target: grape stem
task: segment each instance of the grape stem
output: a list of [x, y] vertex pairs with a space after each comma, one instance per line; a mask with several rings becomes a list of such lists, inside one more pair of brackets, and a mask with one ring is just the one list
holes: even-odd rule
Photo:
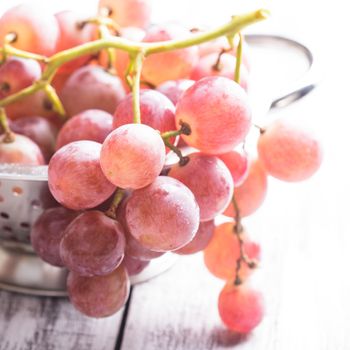
[[113, 219], [116, 219], [116, 212], [119, 205], [124, 197], [125, 193], [125, 190], [121, 188], [117, 188], [117, 189], [114, 195], [113, 200], [109, 208], [104, 214]]
[[133, 63], [133, 68], [130, 72], [132, 77], [132, 85], [134, 120], [136, 122], [141, 122], [139, 103], [139, 86], [143, 59], [149, 55], [164, 52], [180, 49], [196, 45], [213, 40], [221, 36], [233, 36], [247, 26], [265, 19], [269, 16], [269, 12], [263, 8], [259, 10], [235, 16], [233, 16], [229, 22], [210, 31], [202, 33], [195, 34], [185, 39], [164, 41], [162, 42], [135, 42], [119, 37], [111, 37], [100, 39], [90, 42], [59, 52], [48, 58], [46, 57], [17, 49], [7, 44], [3, 47], [3, 56], [10, 55], [36, 59], [46, 64], [45, 68], [40, 79], [32, 85], [12, 95], [0, 100], [0, 107], [6, 106], [38, 91], [45, 88], [47, 84], [50, 84], [57, 70], [64, 64], [83, 55], [91, 55], [108, 48], [120, 49], [129, 53]]
[[44, 87], [44, 90], [47, 96], [53, 107], [53, 110], [58, 113], [58, 114], [62, 119], [66, 119], [67, 117], [65, 110], [56, 92], [56, 91], [50, 84], [46, 84]]
[[240, 273], [243, 261], [250, 268], [252, 269], [257, 267], [257, 263], [256, 261], [249, 258], [245, 252], [244, 247], [244, 242], [243, 235], [244, 229], [241, 223], [241, 217], [239, 207], [237, 202], [234, 196], [233, 197], [232, 201], [235, 211], [236, 215], [235, 216], [235, 224], [233, 230], [233, 232], [237, 237], [239, 244], [240, 251], [240, 255], [236, 263], [236, 267], [234, 285], [238, 286], [239, 285], [243, 283], [243, 281], [241, 277], [240, 278]]
[[168, 131], [161, 134], [161, 138], [162, 136], [163, 140], [165, 139], [169, 139], [169, 138], [178, 136], [183, 134], [185, 135], [189, 135], [191, 134], [191, 130], [190, 126], [186, 123], [182, 122], [180, 122], [181, 126], [179, 130]]
[[13, 132], [11, 131], [6, 114], [5, 110], [4, 108], [0, 108], [0, 125], [2, 128], [5, 134], [4, 138], [3, 138], [2, 142], [6, 143], [10, 143], [14, 141], [15, 140], [15, 136]]
[[240, 74], [242, 58], [242, 50], [243, 38], [241, 33], [239, 32], [238, 34], [239, 38], [239, 42], [237, 47], [236, 58], [235, 72], [234, 77], [234, 81], [239, 84], [240, 82]]

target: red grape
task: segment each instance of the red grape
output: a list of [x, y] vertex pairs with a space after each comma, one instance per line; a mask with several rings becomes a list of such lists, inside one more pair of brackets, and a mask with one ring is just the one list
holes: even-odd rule
[[[55, 16], [59, 26], [59, 36], [56, 48], [56, 53], [91, 41], [93, 39], [93, 35], [95, 31], [95, 26], [90, 24], [80, 25], [85, 18], [83, 15], [69, 10], [58, 12]], [[87, 56], [82, 56], [67, 63], [60, 67], [59, 72], [64, 72], [69, 73], [78, 68], [86, 63], [90, 56], [86, 55]]]
[[126, 302], [129, 294], [130, 286], [130, 282], [126, 270], [122, 265], [109, 274], [104, 276], [84, 277], [72, 272], [69, 273], [67, 281], [67, 287], [69, 298], [74, 307], [87, 316], [99, 318], [109, 316], [119, 311]]
[[193, 80], [185, 79], [180, 79], [178, 80], [170, 80], [163, 83], [157, 87], [157, 90], [166, 96], [172, 101], [175, 106], [184, 92], [195, 83], [194, 82]]
[[86, 110], [74, 116], [67, 121], [61, 129], [57, 137], [56, 150], [67, 144], [74, 141], [84, 140], [88, 140], [95, 141], [99, 143], [103, 143], [108, 134], [112, 131], [112, 123], [113, 117], [108, 113], [100, 110], [94, 109]]
[[150, 262], [148, 261], [136, 259], [130, 256], [126, 255], [123, 260], [123, 264], [127, 271], [129, 275], [129, 276], [136, 275], [143, 271], [149, 264]]
[[3, 45], [5, 36], [10, 33], [15, 33], [15, 40], [10, 44], [19, 49], [43, 55], [49, 56], [55, 52], [56, 44], [58, 39], [59, 31], [57, 22], [54, 16], [48, 12], [46, 12], [43, 6], [31, 4], [20, 4], [20, 5], [13, 7], [4, 13], [0, 19], [0, 46]]
[[263, 298], [261, 293], [244, 285], [235, 286], [232, 282], [228, 282], [219, 294], [218, 307], [220, 316], [225, 325], [231, 330], [238, 333], [248, 333], [254, 329], [262, 320], [264, 311]]
[[201, 221], [198, 230], [192, 241], [187, 244], [183, 247], [179, 249], [173, 252], [182, 255], [194, 254], [205, 249], [209, 243], [213, 235], [215, 226], [213, 220], [210, 221], [202, 222]]
[[106, 139], [103, 144], [101, 152], [101, 166], [104, 173], [108, 180], [118, 187], [136, 189], [144, 187], [150, 184], [160, 173], [164, 165], [165, 159], [165, 147], [162, 139], [159, 133], [149, 126], [142, 124], [127, 124], [121, 126], [113, 131]]
[[[170, 131], [176, 129], [175, 120], [175, 107], [167, 97], [155, 90], [141, 90], [140, 95], [140, 105], [141, 119], [142, 123], [162, 132]], [[114, 114], [113, 127], [116, 128], [122, 125], [132, 123], [134, 115], [132, 105], [132, 94], [130, 94], [120, 102]], [[169, 141], [174, 142], [174, 138]]]
[[300, 128], [285, 120], [277, 120], [267, 126], [260, 138], [258, 144], [258, 150], [259, 156], [267, 172], [271, 175], [281, 180], [288, 181], [302, 181], [312, 176], [317, 171], [321, 164], [322, 160], [322, 149], [319, 141], [309, 132]]
[[100, 158], [101, 144], [91, 141], [75, 141], [63, 147], [54, 154], [50, 161], [48, 171], [48, 180], [50, 191], [57, 201], [66, 207], [71, 209], [78, 210], [93, 208], [102, 203], [114, 193], [116, 187], [108, 181], [105, 177], [100, 166]]
[[[168, 80], [174, 80], [187, 78], [198, 59], [198, 48], [194, 46], [173, 51], [153, 54], [147, 57], [144, 62], [142, 72], [143, 78], [148, 82], [156, 86]], [[190, 36], [190, 32], [181, 26], [168, 24], [163, 26], [157, 25], [152, 26], [147, 32], [143, 40], [145, 42], [156, 42], [177, 39], [185, 38]]]
[[124, 256], [125, 242], [124, 233], [120, 224], [116, 221], [108, 217], [103, 213], [96, 210], [84, 212], [71, 222], [65, 230], [63, 238], [60, 245], [60, 256], [65, 266], [71, 271], [73, 271], [82, 276], [87, 276], [106, 275], [112, 272], [121, 262]]
[[11, 130], [17, 133], [24, 135], [28, 137], [36, 143], [39, 147], [47, 163], [54, 152], [55, 148], [55, 143], [57, 132], [57, 128], [51, 123], [46, 119], [42, 117], [27, 117], [18, 119], [11, 123]]
[[28, 165], [44, 165], [45, 163], [44, 158], [40, 149], [34, 142], [27, 137], [22, 135], [17, 134], [13, 134], [14, 138], [14, 142], [8, 142], [4, 141], [7, 135], [0, 135], [0, 163], [10, 163]]
[[[234, 197], [237, 204], [240, 212], [240, 216], [243, 217], [250, 215], [254, 212], [260, 207], [264, 200], [266, 196], [267, 188], [268, 184], [266, 172], [263, 167], [261, 161], [257, 160], [253, 160], [251, 164], [248, 171], [248, 176], [240, 186], [235, 188], [235, 192]], [[232, 217], [236, 217], [236, 212], [232, 203], [229, 205], [223, 214]]]
[[[237, 261], [240, 257], [240, 248], [239, 241], [234, 231], [234, 223], [225, 223], [216, 227], [212, 238], [208, 245], [204, 251], [204, 262], [209, 271], [216, 277], [226, 280], [234, 280], [236, 276]], [[243, 235], [244, 245], [244, 251], [249, 259], [259, 259], [260, 255], [260, 246], [256, 243], [250, 241], [245, 232]], [[240, 273], [239, 277], [244, 279], [249, 275], [250, 269], [244, 261], [241, 265]]]
[[234, 180], [235, 188], [241, 185], [248, 175], [249, 165], [247, 154], [245, 152], [241, 153], [234, 150], [217, 156], [223, 161], [228, 168]]
[[0, 67], [0, 99], [4, 98], [17, 92], [31, 85], [40, 78], [41, 74], [41, 69], [40, 65], [37, 61], [30, 59], [26, 59], [15, 57], [9, 57]]
[[188, 187], [193, 192], [200, 209], [200, 220], [205, 221], [212, 220], [216, 216], [224, 211], [228, 205], [233, 195], [233, 182], [232, 177], [228, 169], [222, 161], [215, 156], [207, 155], [200, 153], [194, 153], [189, 156], [189, 162], [184, 166], [176, 165], [171, 168], [168, 175], [180, 181]]
[[[201, 57], [191, 73], [190, 78], [194, 80], [198, 80], [205, 77], [212, 76], [222, 76], [233, 80], [235, 75], [236, 62], [236, 58], [231, 54], [227, 53], [223, 53], [220, 57], [220, 62], [217, 66], [218, 55], [217, 53], [213, 53], [206, 56]], [[241, 65], [240, 72], [240, 84], [246, 91], [248, 88], [248, 72], [243, 64]]]
[[135, 191], [131, 194], [126, 207], [126, 221], [131, 234], [144, 246], [149, 249], [157, 251], [169, 251], [178, 249], [190, 242], [193, 238], [198, 229], [199, 223], [199, 208], [192, 193], [187, 187], [177, 180], [169, 177], [159, 176], [152, 184], [146, 187]]
[[99, 0], [99, 9], [106, 8], [110, 11], [110, 17], [118, 24], [123, 27], [131, 26], [140, 27], [147, 27], [150, 21], [151, 13], [151, 0]]
[[118, 104], [125, 96], [125, 91], [119, 78], [108, 73], [98, 66], [84, 66], [75, 71], [69, 78], [62, 89], [60, 96], [67, 113], [71, 116], [75, 115], [87, 109], [98, 109], [103, 110], [111, 114], [113, 114]]
[[62, 207], [56, 207], [45, 210], [39, 217], [32, 228], [30, 233], [31, 243], [36, 253], [45, 261], [52, 265], [63, 267], [64, 265], [60, 256], [59, 248], [65, 229], [69, 224], [73, 220], [79, 215], [79, 212], [72, 211]]
[[182, 122], [188, 124], [192, 131], [190, 135], [182, 135], [185, 142], [189, 145], [209, 154], [217, 154], [229, 152], [238, 144], [243, 141], [250, 128], [251, 122], [251, 111], [249, 105], [248, 98], [245, 92], [238, 84], [231, 80], [223, 77], [208, 77], [200, 80], [187, 90], [180, 99], [176, 107], [176, 120], [178, 127]]

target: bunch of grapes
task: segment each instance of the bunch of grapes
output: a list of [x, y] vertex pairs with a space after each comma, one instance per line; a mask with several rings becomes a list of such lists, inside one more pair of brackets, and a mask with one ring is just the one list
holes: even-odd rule
[[[267, 189], [268, 174], [284, 181], [299, 181], [310, 177], [320, 166], [322, 154], [319, 142], [310, 134], [282, 120], [261, 127], [256, 157], [250, 156], [244, 146], [245, 139], [252, 128], [252, 118], [248, 92], [250, 63], [244, 49], [244, 39], [240, 33], [242, 27], [267, 17], [264, 10], [234, 17], [228, 24], [207, 32], [172, 24], [150, 26], [150, 3], [145, 0], [101, 0], [97, 15], [85, 19], [76, 13], [67, 10], [56, 14], [44, 14], [32, 5], [20, 5], [9, 10], [0, 18], [1, 63], [0, 68], [0, 162], [33, 165], [48, 164], [48, 185], [58, 205], [44, 211], [31, 229], [31, 243], [37, 254], [46, 262], [69, 270], [67, 288], [71, 302], [80, 312], [93, 317], [105, 317], [118, 311], [126, 302], [129, 292], [129, 276], [141, 272], [151, 261], [168, 252], [184, 255], [204, 251], [204, 263], [213, 275], [226, 281], [218, 300], [219, 313], [224, 323], [233, 331], [247, 333], [258, 325], [263, 315], [262, 295], [247, 283], [251, 271], [259, 264], [260, 246], [251, 240], [242, 223], [242, 218], [252, 214], [263, 202]], [[231, 219], [218, 225], [217, 218], [223, 214]]]

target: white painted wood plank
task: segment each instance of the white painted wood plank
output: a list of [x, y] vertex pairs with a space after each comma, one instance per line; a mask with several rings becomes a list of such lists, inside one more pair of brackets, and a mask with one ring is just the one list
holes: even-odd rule
[[114, 316], [104, 319], [93, 319], [83, 316], [73, 309], [68, 300], [61, 298], [56, 298], [34, 297], [0, 291], [0, 350], [114, 350], [122, 313], [121, 312]]

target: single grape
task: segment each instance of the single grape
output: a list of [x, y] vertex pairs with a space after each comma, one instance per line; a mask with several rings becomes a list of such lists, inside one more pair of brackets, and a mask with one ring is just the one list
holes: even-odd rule
[[[204, 262], [209, 271], [216, 277], [226, 280], [234, 280], [236, 276], [237, 261], [240, 257], [240, 245], [237, 236], [234, 232], [234, 223], [224, 223], [216, 227], [212, 238], [208, 245], [204, 251]], [[246, 233], [243, 233], [244, 247], [244, 251], [249, 259], [259, 260], [260, 256], [260, 246], [256, 243], [249, 240]], [[242, 279], [246, 278], [249, 274], [251, 269], [247, 266], [246, 262], [242, 262], [239, 277]]]
[[45, 261], [52, 265], [61, 267], [65, 266], [60, 256], [59, 248], [65, 229], [69, 224], [73, 220], [81, 213], [69, 210], [63, 207], [54, 207], [46, 210], [39, 216], [31, 230], [30, 237], [32, 246], [36, 253]]
[[241, 185], [248, 175], [249, 167], [249, 162], [247, 154], [244, 152], [239, 152], [235, 150], [219, 155], [218, 156], [225, 164], [228, 168], [234, 180], [235, 188]]
[[128, 255], [126, 255], [123, 260], [123, 264], [127, 271], [130, 277], [131, 276], [136, 275], [140, 273], [148, 266], [150, 262], [148, 261], [136, 259]]
[[191, 129], [191, 135], [182, 135], [183, 139], [188, 145], [198, 149], [204, 153], [213, 154], [219, 154], [229, 152], [244, 139], [249, 130], [251, 123], [251, 112], [247, 96], [245, 92], [238, 84], [231, 80], [223, 77], [207, 77], [198, 81], [183, 94], [176, 107], [176, 122], [179, 128], [181, 123], [187, 123]]
[[74, 307], [82, 313], [88, 316], [97, 318], [110, 316], [120, 310], [126, 302], [128, 298], [130, 287], [130, 283], [126, 269], [122, 266], [120, 266], [109, 274], [104, 276], [84, 277], [72, 272], [68, 273], [67, 288], [69, 298]]
[[205, 249], [209, 243], [214, 233], [214, 231], [215, 225], [213, 220], [212, 220], [204, 222], [200, 222], [200, 224], [197, 232], [192, 241], [187, 244], [183, 247], [179, 249], [173, 252], [182, 255], [194, 254]]
[[164, 165], [165, 159], [165, 147], [162, 139], [159, 133], [149, 126], [142, 124], [127, 124], [121, 126], [113, 131], [106, 139], [103, 144], [101, 152], [101, 166], [104, 173], [108, 180], [118, 187], [136, 189], [144, 187], [150, 184], [160, 173]]
[[193, 238], [198, 229], [199, 223], [199, 208], [192, 193], [187, 187], [177, 180], [166, 176], [159, 176], [153, 183], [146, 187], [135, 191], [131, 194], [126, 207], [126, 221], [131, 234], [144, 246], [149, 249], [162, 252], [174, 250], [178, 249], [190, 242]]
[[26, 117], [15, 120], [11, 125], [11, 130], [17, 133], [28, 137], [36, 143], [39, 147], [45, 159], [46, 163], [48, 163], [50, 158], [53, 154], [55, 150], [55, 146], [57, 133], [57, 128], [45, 118], [36, 116], [31, 117]]
[[[147, 125], [157, 130], [161, 133], [168, 131], [176, 130], [175, 117], [175, 108], [171, 101], [167, 97], [155, 90], [141, 90], [140, 95], [140, 105], [141, 119], [142, 123]], [[128, 94], [118, 105], [114, 114], [113, 124], [113, 128], [116, 128], [122, 125], [133, 123], [133, 116], [134, 116], [132, 104], [132, 94]], [[171, 138], [170, 142], [174, 143], [176, 138]]]
[[100, 166], [100, 161], [101, 144], [93, 141], [75, 141], [63, 147], [54, 154], [50, 161], [48, 171], [48, 182], [51, 193], [58, 202], [68, 208], [75, 210], [82, 210], [96, 207], [112, 195], [115, 190], [115, 186], [108, 181], [104, 175]]
[[[86, 16], [69, 10], [65, 10], [55, 14], [55, 16], [59, 26], [59, 35], [57, 44], [56, 48], [56, 52], [58, 52], [83, 44], [93, 40], [93, 36], [95, 31], [95, 26], [87, 23], [82, 25], [83, 20], [85, 20]], [[60, 67], [59, 72], [71, 73], [71, 72], [85, 64], [89, 60], [90, 56], [89, 55], [85, 55], [66, 63]]]
[[124, 230], [126, 240], [126, 244], [125, 251], [126, 255], [133, 258], [137, 260], [148, 261], [159, 257], [163, 255], [163, 252], [156, 252], [148, 249], [141, 244], [130, 234], [128, 226], [126, 220], [126, 208], [128, 197], [125, 197], [122, 201], [118, 206], [116, 213], [117, 220], [122, 226]]
[[41, 74], [41, 69], [40, 64], [36, 61], [31, 59], [27, 59], [16, 57], [9, 57], [0, 67], [0, 99], [4, 98], [13, 94], [31, 85], [40, 78]]
[[108, 73], [100, 67], [96, 66], [85, 66], [78, 69], [71, 75], [62, 89], [60, 96], [67, 113], [71, 116], [75, 115], [87, 109], [98, 109], [103, 110], [111, 114], [113, 114], [118, 104], [125, 96], [125, 92], [120, 79], [119, 78]]
[[6, 134], [0, 135], [0, 163], [9, 163], [27, 165], [44, 165], [45, 161], [42, 153], [39, 147], [31, 140], [25, 136], [13, 133], [14, 142], [6, 142]]
[[224, 211], [232, 198], [234, 185], [232, 177], [228, 169], [222, 161], [217, 157], [200, 153], [193, 153], [189, 155], [189, 161], [184, 167], [178, 164], [172, 167], [169, 172], [168, 175], [180, 181], [184, 184], [193, 192], [200, 209], [200, 220], [205, 221], [212, 220], [216, 216]]
[[121, 26], [123, 27], [132, 26], [144, 28], [147, 27], [150, 22], [151, 14], [151, 0], [99, 0], [99, 10], [105, 8], [109, 10], [110, 14], [109, 16]]
[[163, 83], [157, 87], [157, 90], [166, 96], [172, 101], [175, 106], [182, 95], [186, 90], [194, 84], [194, 81], [189, 79], [180, 79], [178, 80], [170, 80]]
[[249, 333], [256, 327], [259, 325], [263, 317], [264, 312], [263, 297], [261, 293], [245, 285], [235, 286], [232, 282], [228, 282], [220, 293], [218, 303], [219, 315], [226, 326], [231, 330], [238, 333]]
[[73, 220], [66, 228], [60, 246], [60, 256], [65, 266], [71, 271], [73, 271], [82, 276], [89, 276], [106, 275], [110, 273], [119, 266], [124, 257], [125, 243], [124, 233], [120, 224], [116, 221], [108, 217], [103, 213], [96, 210], [91, 210], [83, 213]]
[[[188, 78], [192, 69], [198, 60], [198, 48], [193, 46], [187, 48], [175, 50], [175, 51], [152, 54], [146, 58], [143, 65], [142, 74], [144, 80], [156, 86], [168, 80], [174, 80]], [[142, 42], [155, 42], [164, 41], [189, 37], [190, 35], [188, 30], [178, 25], [170, 24], [166, 25], [155, 25], [148, 29]]]
[[307, 179], [313, 175], [319, 168], [321, 164], [323, 154], [320, 142], [315, 138], [313, 134], [285, 120], [276, 120], [265, 128], [259, 139], [258, 146], [258, 150], [259, 156], [267, 172], [271, 175], [281, 180], [293, 182]]
[[113, 118], [111, 114], [100, 110], [94, 109], [86, 110], [74, 116], [67, 121], [61, 129], [57, 137], [56, 150], [67, 144], [74, 141], [84, 140], [88, 140], [95, 141], [99, 143], [103, 143], [108, 134], [112, 131], [112, 122]]
[[6, 34], [14, 34], [14, 39], [11, 43], [15, 48], [31, 52], [48, 56], [52, 55], [55, 51], [56, 46], [59, 34], [59, 30], [57, 22], [54, 16], [44, 9], [45, 7], [33, 4], [21, 4], [11, 8], [0, 17], [0, 46], [3, 46]]
[[[240, 186], [235, 188], [234, 197], [239, 209], [241, 217], [249, 216], [257, 210], [262, 204], [266, 196], [268, 183], [267, 176], [266, 172], [261, 162], [257, 159], [252, 161], [249, 167], [248, 174], [246, 178]], [[236, 212], [232, 203], [225, 209], [224, 215], [226, 215], [234, 218], [236, 216]]]
[[[218, 53], [213, 53], [208, 55], [207, 55], [200, 58], [197, 64], [192, 71], [190, 77], [191, 79], [196, 81], [202, 78], [210, 76], [220, 76], [228, 78], [233, 80], [235, 75], [236, 61], [236, 57], [229, 53], [223, 53], [220, 57], [218, 64]], [[240, 68], [240, 84], [243, 89], [247, 91], [248, 89], [248, 72], [243, 64]]]

